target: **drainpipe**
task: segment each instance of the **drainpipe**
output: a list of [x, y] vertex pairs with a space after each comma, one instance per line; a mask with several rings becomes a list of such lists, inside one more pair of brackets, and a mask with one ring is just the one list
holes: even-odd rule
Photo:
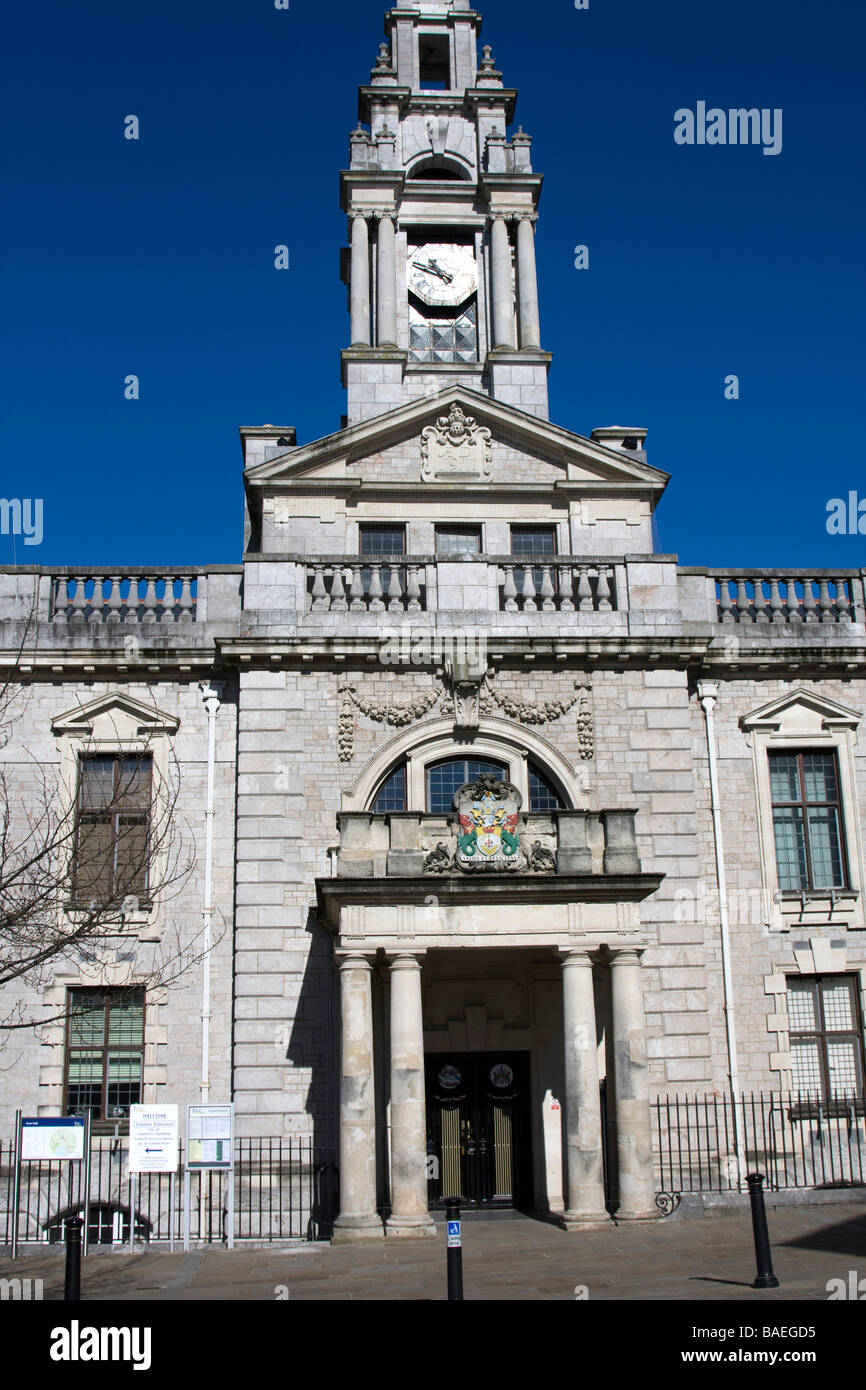
[[208, 746], [205, 818], [205, 865], [203, 907], [202, 993], [201, 1020], [202, 1025], [200, 1097], [202, 1105], [208, 1102], [210, 1083], [209, 1073], [210, 983], [212, 932], [211, 927], [213, 910], [212, 895], [213, 834], [214, 824], [214, 791], [216, 719], [225, 683], [204, 681], [199, 683], [208, 719]]
[[697, 692], [705, 713], [717, 886], [719, 902], [721, 948], [729, 1083], [734, 1117], [734, 1133], [738, 1165], [738, 1178], [741, 1184], [744, 1175], [743, 1166], [746, 1160], [746, 1146], [739, 1100], [740, 1091], [731, 962], [726, 876], [719, 795], [714, 713], [719, 687], [719, 682], [703, 680], [697, 683]]

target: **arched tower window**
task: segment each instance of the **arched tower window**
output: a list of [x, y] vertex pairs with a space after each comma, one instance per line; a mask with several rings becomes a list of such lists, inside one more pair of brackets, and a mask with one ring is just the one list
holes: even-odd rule
[[503, 779], [508, 779], [508, 767], [503, 764], [477, 759], [458, 758], [445, 760], [429, 765], [426, 772], [426, 811], [431, 814], [452, 812], [454, 795], [461, 786], [485, 773], [493, 774]]

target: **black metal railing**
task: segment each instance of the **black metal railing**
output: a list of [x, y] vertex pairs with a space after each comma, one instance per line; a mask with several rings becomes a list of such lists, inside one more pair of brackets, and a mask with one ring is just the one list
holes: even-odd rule
[[[234, 1192], [234, 1239], [263, 1241], [328, 1239], [336, 1212], [338, 1181], [335, 1152], [319, 1147], [310, 1136], [286, 1138], [248, 1137], [235, 1139]], [[129, 1242], [130, 1202], [127, 1137], [92, 1137], [88, 1199], [86, 1163], [22, 1161], [18, 1186], [18, 1240], [22, 1245], [54, 1243], [63, 1239], [66, 1218], [88, 1214], [88, 1245], [120, 1244]], [[135, 1239], [147, 1243], [183, 1240], [183, 1144], [176, 1174], [137, 1174], [134, 1187]], [[225, 1241], [230, 1174], [220, 1170], [190, 1171], [190, 1239], [196, 1243], [216, 1244]], [[14, 1142], [0, 1139], [0, 1245], [12, 1246], [15, 1204]]]
[[657, 1179], [662, 1193], [738, 1191], [747, 1172], [760, 1171], [765, 1175], [768, 1187], [773, 1190], [858, 1187], [866, 1185], [866, 1128], [863, 1095], [836, 1096], [828, 1103], [807, 1096], [744, 1092], [735, 1102], [729, 1094], [663, 1097], [653, 1103], [653, 1114]]

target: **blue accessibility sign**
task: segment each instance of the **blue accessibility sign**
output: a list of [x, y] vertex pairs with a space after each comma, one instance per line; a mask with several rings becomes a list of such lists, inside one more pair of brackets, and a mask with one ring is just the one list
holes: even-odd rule
[[461, 1238], [461, 1224], [459, 1220], [447, 1222], [447, 1248], [458, 1248], [462, 1245]]

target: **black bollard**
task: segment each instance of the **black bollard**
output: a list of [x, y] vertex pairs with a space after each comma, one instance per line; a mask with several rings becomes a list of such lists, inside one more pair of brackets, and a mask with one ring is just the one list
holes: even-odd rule
[[757, 1289], [779, 1287], [779, 1282], [773, 1271], [763, 1188], [764, 1176], [758, 1173], [754, 1173], [747, 1176], [750, 1198], [757, 1267], [757, 1274], [752, 1286]]
[[81, 1264], [83, 1219], [76, 1217], [65, 1220], [66, 1253], [64, 1301], [80, 1301], [81, 1291]]
[[446, 1204], [447, 1232], [447, 1301], [463, 1301], [462, 1247], [460, 1215], [460, 1208], [457, 1202], [448, 1200]]

